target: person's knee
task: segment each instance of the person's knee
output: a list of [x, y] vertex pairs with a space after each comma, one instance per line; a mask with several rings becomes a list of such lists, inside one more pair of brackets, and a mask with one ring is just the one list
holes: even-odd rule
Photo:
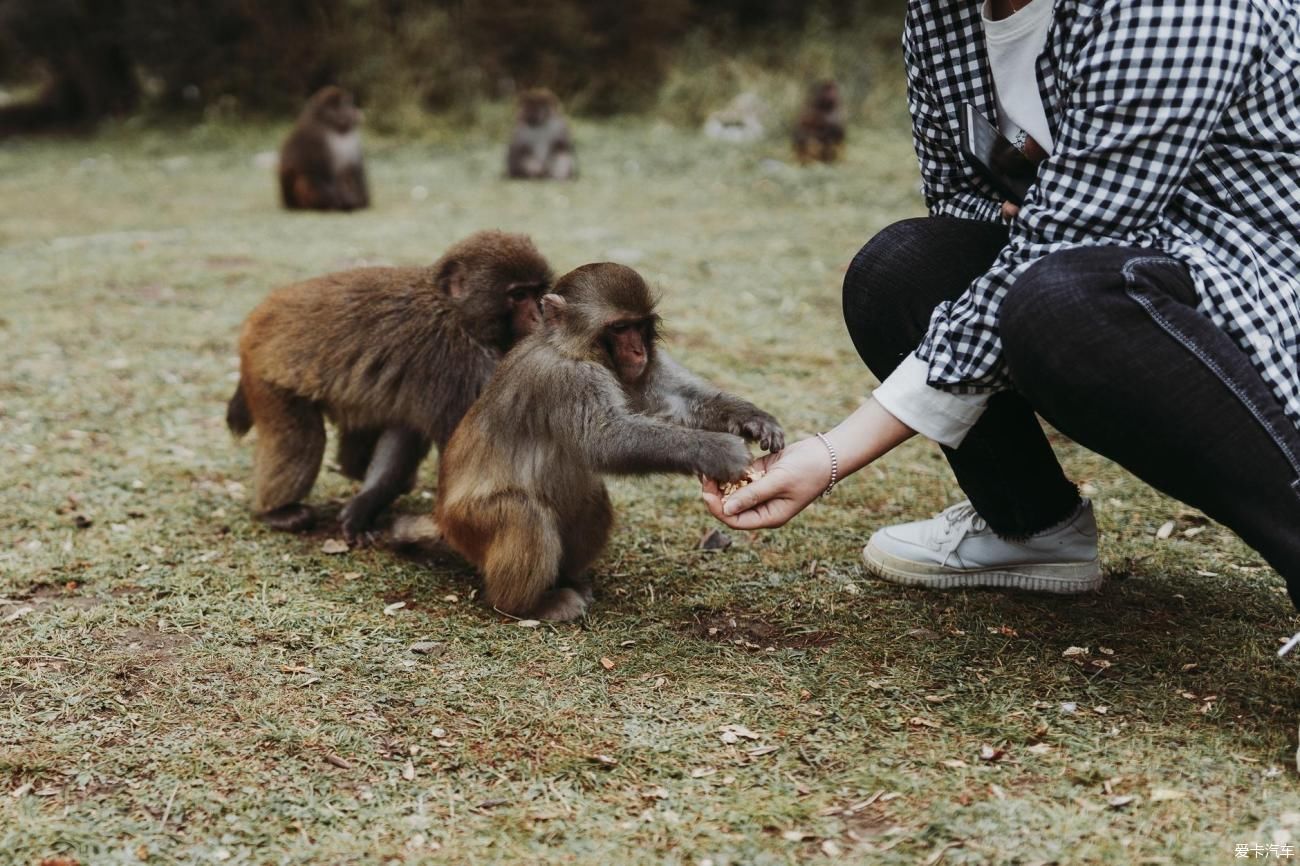
[[842, 291], [843, 314], [846, 326], [863, 360], [875, 375], [883, 379], [897, 362], [898, 356], [910, 347], [901, 345], [911, 328], [906, 292], [918, 249], [929, 239], [925, 229], [930, 218], [905, 219], [885, 227], [860, 249], [846, 271]]
[[906, 282], [915, 260], [916, 247], [925, 241], [924, 227], [929, 218], [914, 218], [890, 224], [872, 237], [858, 252], [848, 267], [843, 284], [843, 296], [846, 321], [864, 312], [874, 312], [884, 308], [886, 312], [899, 293], [895, 289]]

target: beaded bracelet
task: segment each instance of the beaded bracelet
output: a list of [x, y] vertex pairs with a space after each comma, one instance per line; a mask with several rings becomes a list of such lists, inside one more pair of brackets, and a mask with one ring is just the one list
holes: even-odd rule
[[824, 433], [817, 432], [816, 435], [821, 441], [828, 451], [831, 459], [831, 471], [829, 483], [820, 496], [825, 497], [831, 493], [838, 480], [839, 465], [837, 452]]

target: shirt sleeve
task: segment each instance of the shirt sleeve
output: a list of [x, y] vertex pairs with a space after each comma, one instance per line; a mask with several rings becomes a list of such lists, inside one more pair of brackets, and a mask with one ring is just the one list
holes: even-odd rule
[[1009, 241], [990, 270], [956, 300], [937, 307], [917, 355], [928, 364], [928, 383], [957, 392], [1004, 390], [1009, 387], [998, 330], [999, 306], [1009, 287], [1032, 263], [1057, 250], [1088, 244], [1156, 245], [1160, 219], [1238, 91], [1262, 35], [1258, 14], [1249, 0], [1206, 0], [1169, 4], [1111, 1], [1079, 26], [1088, 28], [1059, 74], [1063, 94], [1061, 118], [1053, 153], [1039, 166], [1039, 174], [1011, 228]]
[[927, 438], [951, 448], [957, 448], [984, 411], [989, 395], [985, 393], [975, 394], [956, 394], [934, 388], [926, 383], [927, 366], [913, 353], [906, 358], [872, 395], [881, 406], [898, 420]]
[[[932, 47], [941, 37], [933, 31], [948, 22], [934, 20], [925, 5], [912, 2], [908, 6], [903, 42], [909, 110], [912, 120], [913, 140], [922, 179], [922, 190], [930, 215], [993, 221], [1000, 219], [1000, 203], [979, 189], [959, 149], [957, 140], [950, 132], [953, 107], [937, 94], [940, 90], [931, 58]], [[954, 13], [945, 13], [956, 21]]]

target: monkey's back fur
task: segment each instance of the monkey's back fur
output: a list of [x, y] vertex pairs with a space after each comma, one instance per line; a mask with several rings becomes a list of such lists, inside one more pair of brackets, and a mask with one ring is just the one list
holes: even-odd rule
[[[396, 418], [442, 447], [493, 371], [499, 355], [462, 328], [450, 302], [436, 284], [434, 268], [369, 267], [318, 277], [276, 289], [248, 316], [240, 336], [241, 387], [234, 400], [256, 401], [250, 378], [318, 403], [340, 427], [356, 429], [385, 426]], [[250, 406], [253, 419], [257, 418], [256, 404]]]

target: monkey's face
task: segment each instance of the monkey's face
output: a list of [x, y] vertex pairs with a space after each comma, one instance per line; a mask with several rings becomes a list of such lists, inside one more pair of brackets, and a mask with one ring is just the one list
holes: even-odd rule
[[646, 371], [654, 342], [653, 321], [644, 320], [620, 320], [609, 323], [602, 332], [602, 343], [620, 380], [627, 385], [633, 385], [639, 382]]
[[321, 101], [316, 114], [317, 120], [324, 125], [340, 132], [347, 132], [359, 125], [362, 119], [362, 113], [356, 106], [350, 94], [340, 89], [334, 89]]
[[519, 109], [519, 115], [520, 121], [529, 126], [542, 126], [549, 120], [554, 110], [555, 98], [548, 93], [526, 93], [520, 98]]
[[508, 320], [512, 344], [535, 332], [542, 325], [542, 311], [541, 298], [548, 286], [544, 283], [513, 283], [508, 286], [505, 301], [505, 316]]
[[838, 107], [840, 99], [837, 85], [833, 82], [825, 82], [815, 87], [812, 96], [812, 104], [819, 110], [825, 112], [833, 111]]

